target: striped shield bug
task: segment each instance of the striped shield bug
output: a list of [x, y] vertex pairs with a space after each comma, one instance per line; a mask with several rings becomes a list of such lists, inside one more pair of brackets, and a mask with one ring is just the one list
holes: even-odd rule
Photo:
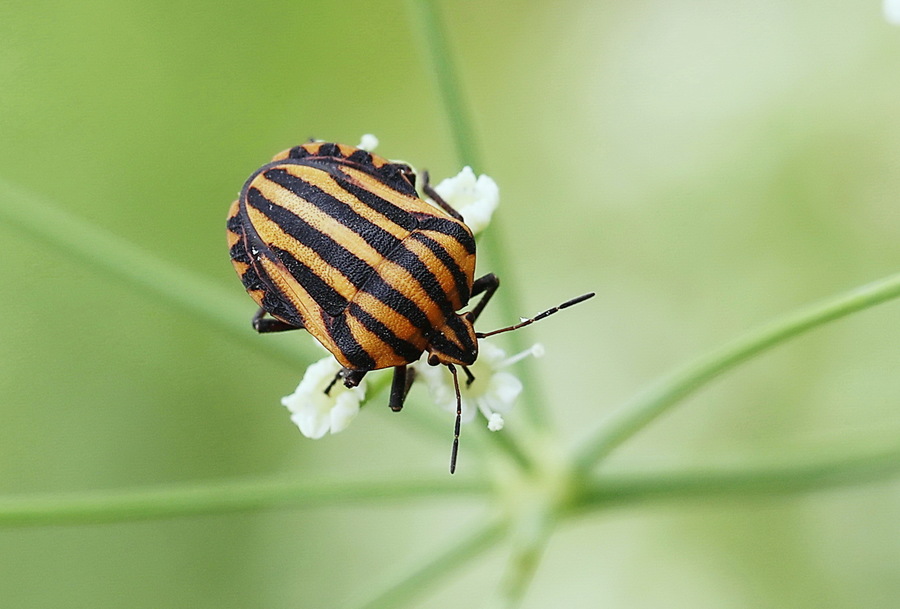
[[[246, 290], [260, 307], [251, 322], [254, 330], [263, 333], [306, 328], [343, 366], [326, 392], [340, 379], [348, 388], [358, 385], [369, 371], [393, 367], [394, 371], [388, 406], [394, 411], [401, 411], [415, 373], [409, 366], [427, 352], [429, 365], [446, 365], [453, 376], [457, 405], [450, 469], [455, 472], [460, 431], [461, 403], [457, 366], [465, 372], [467, 384], [475, 380], [469, 368], [478, 357], [478, 339], [519, 328], [594, 296], [585, 294], [507, 328], [484, 333], [474, 331], [474, 324], [500, 284], [493, 273], [474, 279], [476, 242], [460, 214], [446, 203], [424, 179], [423, 190], [438, 206], [421, 199], [416, 190], [416, 175], [409, 166], [382, 158], [362, 149], [335, 143], [311, 142], [281, 152], [251, 175], [228, 213], [227, 234], [232, 262]], [[482, 297], [468, 312], [458, 313], [477, 295]]]

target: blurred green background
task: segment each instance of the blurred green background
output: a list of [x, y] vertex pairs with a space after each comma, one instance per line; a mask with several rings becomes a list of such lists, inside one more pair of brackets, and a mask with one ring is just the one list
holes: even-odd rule
[[[523, 316], [590, 289], [600, 297], [528, 331], [548, 348], [539, 368], [563, 436], [575, 440], [624, 399], [664, 372], [785, 311], [895, 272], [900, 264], [900, 29], [883, 22], [878, 1], [746, 0], [718, 3], [685, 0], [514, 2], [483, 0], [441, 3], [486, 166], [501, 187], [502, 207], [495, 221], [515, 267], [503, 280], [519, 289]], [[224, 214], [247, 175], [277, 151], [313, 137], [355, 144], [368, 131], [382, 139], [378, 152], [430, 170], [436, 179], [458, 172], [451, 133], [418, 38], [423, 35], [404, 2], [269, 2], [227, 6], [217, 2], [37, 2], [0, 4], [0, 177], [176, 266], [192, 271], [245, 299], [247, 320], [255, 309], [231, 270], [224, 242]], [[120, 488], [279, 473], [311, 480], [445, 471], [449, 442], [438, 442], [374, 403], [346, 432], [315, 443], [301, 438], [278, 401], [298, 383], [302, 370], [280, 362], [4, 223], [0, 272], [0, 490], [4, 495]], [[476, 502], [446, 501], [233, 515], [126, 524], [0, 530], [0, 607], [84, 607], [332, 607], [365, 598], [483, 517]], [[524, 607], [895, 608], [900, 594], [900, 481], [785, 498], [658, 505], [599, 513], [563, 527], [552, 540]], [[815, 332], [745, 366], [652, 425], [603, 465], [609, 471], [671, 468], [785, 453], [797, 447], [856, 443], [900, 428], [899, 307], [890, 303]], [[504, 567], [504, 552], [494, 550], [415, 607], [479, 607]], [[478, 475], [478, 461], [463, 448], [460, 477]], [[306, 335], [258, 337], [260, 341], [304, 342]], [[414, 394], [410, 408], [432, 408], [424, 392]], [[483, 326], [508, 322], [493, 311]]]

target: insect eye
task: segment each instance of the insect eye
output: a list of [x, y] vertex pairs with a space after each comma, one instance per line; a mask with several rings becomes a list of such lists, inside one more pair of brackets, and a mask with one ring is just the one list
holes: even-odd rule
[[432, 354], [428, 356], [428, 361], [427, 359], [429, 365], [434, 366], [438, 365], [440, 363], [438, 358], [436, 355]]

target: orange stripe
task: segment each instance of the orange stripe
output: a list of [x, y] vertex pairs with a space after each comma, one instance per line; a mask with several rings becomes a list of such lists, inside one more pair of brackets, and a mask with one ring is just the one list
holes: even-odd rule
[[401, 193], [393, 189], [376, 179], [372, 179], [372, 175], [349, 166], [342, 166], [342, 171], [360, 187], [365, 189], [396, 206], [408, 212], [423, 214], [445, 218], [451, 218], [444, 211], [417, 197]]
[[402, 356], [396, 354], [391, 346], [387, 344], [383, 338], [366, 328], [362, 322], [350, 314], [346, 314], [347, 325], [354, 339], [370, 356], [375, 362], [376, 369], [380, 369], [392, 366], [400, 365], [408, 363]]
[[268, 278], [272, 282], [282, 295], [290, 299], [291, 303], [296, 307], [303, 321], [304, 326], [328, 351], [337, 356], [340, 352], [330, 335], [322, 320], [322, 309], [312, 297], [287, 270], [282, 264], [266, 256], [260, 256], [259, 260]]
[[[293, 213], [307, 222], [317, 230], [328, 235], [335, 241], [374, 268], [383, 260], [382, 256], [359, 235], [351, 230], [334, 218], [307, 201], [297, 196], [289, 190], [278, 185], [262, 176], [258, 176], [252, 183], [266, 199]], [[268, 238], [260, 230], [260, 234], [268, 243]]]
[[392, 330], [400, 338], [417, 345], [420, 341], [421, 331], [405, 317], [366, 292], [359, 292], [354, 301], [360, 308]]
[[456, 284], [450, 271], [438, 257], [425, 245], [414, 239], [410, 239], [403, 244], [434, 274], [438, 281], [446, 298], [451, 304], [454, 311], [458, 310], [463, 306], [456, 288]]
[[[368, 264], [390, 286], [414, 302], [427, 316], [432, 325], [443, 321], [439, 306], [429, 298], [415, 277], [404, 267], [386, 259], [359, 235], [313, 205], [290, 191], [261, 176], [252, 182], [267, 199], [299, 216], [315, 228], [328, 235], [343, 247]], [[347, 299], [352, 299], [357, 292], [346, 292], [331, 283], [331, 276], [324, 273], [340, 273], [337, 269], [329, 265], [310, 249], [302, 246], [293, 238], [282, 246], [274, 240], [280, 235], [289, 236], [261, 213], [248, 206], [247, 210], [253, 224], [264, 241], [295, 253], [295, 246], [302, 247], [304, 254], [314, 255], [318, 262], [314, 264], [305, 256], [297, 256]], [[375, 315], [379, 320], [383, 317]]]
[[276, 167], [316, 187], [351, 207], [353, 211], [365, 219], [375, 224], [396, 238], [401, 240], [409, 235], [409, 231], [398, 225], [339, 186], [332, 176], [322, 170], [302, 165], [285, 165]]
[[453, 238], [439, 231], [428, 230], [424, 230], [420, 233], [427, 236], [441, 245], [452, 259], [459, 265], [460, 269], [467, 279], [470, 290], [473, 283], [476, 259], [475, 254], [471, 254], [457, 241]]
[[271, 221], [261, 212], [250, 206], [247, 207], [248, 218], [265, 243], [290, 252], [346, 300], [351, 300], [357, 292], [357, 288], [352, 284], [340, 270], [327, 263], [316, 251], [303, 244], [287, 233], [276, 223]]

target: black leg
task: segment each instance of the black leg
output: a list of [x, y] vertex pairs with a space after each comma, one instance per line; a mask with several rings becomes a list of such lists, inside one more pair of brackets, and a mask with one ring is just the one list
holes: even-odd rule
[[468, 319], [474, 323], [499, 287], [500, 281], [498, 277], [491, 273], [479, 278], [473, 282], [472, 292], [470, 297], [475, 297], [484, 292], [484, 295], [478, 303], [467, 315]]
[[358, 386], [368, 371], [366, 370], [352, 370], [345, 368], [343, 368], [338, 374], [343, 380], [345, 387], [350, 388]]
[[451, 451], [450, 470], [451, 474], [455, 473], [458, 453], [462, 411], [460, 390], [457, 372], [454, 364], [446, 364], [451, 373], [453, 380], [456, 397], [457, 406], [454, 430], [454, 438]]
[[345, 387], [352, 388], [357, 386], [368, 371], [355, 371], [345, 368], [341, 368], [327, 386], [324, 391], [325, 395], [330, 395], [330, 392], [339, 379], [343, 379]]
[[389, 401], [389, 405], [392, 411], [399, 412], [403, 407], [405, 400], [415, 376], [415, 369], [404, 365], [402, 366], [395, 366]]
[[269, 333], [287, 331], [292, 330], [303, 329], [303, 326], [295, 326], [274, 318], [269, 317], [265, 317], [266, 312], [261, 306], [252, 319], [252, 325], [253, 329], [260, 333]]
[[337, 372], [324, 391], [325, 395], [330, 395], [330, 392], [339, 379], [343, 376], [344, 369], [342, 369]]
[[470, 387], [475, 380], [475, 378], [473, 374], [467, 366], [461, 366], [466, 376], [466, 388]]
[[440, 207], [454, 218], [462, 222], [463, 218], [461, 214], [447, 203], [443, 199], [431, 186], [429, 180], [429, 175], [427, 171], [422, 173], [423, 183], [422, 188], [424, 193], [436, 202]]

